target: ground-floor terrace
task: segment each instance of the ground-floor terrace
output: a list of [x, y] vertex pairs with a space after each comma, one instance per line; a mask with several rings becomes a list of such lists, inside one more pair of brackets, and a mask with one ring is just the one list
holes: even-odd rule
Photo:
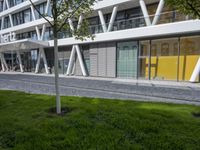
[[[196, 35], [173, 37], [146, 39], [137, 40], [133, 39], [122, 41], [113, 41], [101, 43], [91, 43], [82, 45], [66, 46], [59, 47], [59, 51], [58, 55], [59, 59], [59, 73], [64, 75], [73, 76], [81, 76], [100, 77], [111, 78], [134, 79], [150, 80], [185, 81], [199, 82], [200, 80], [199, 76], [200, 68], [200, 36]], [[25, 72], [44, 73], [53, 74], [54, 70], [54, 52], [52, 47], [45, 46], [42, 48], [32, 48], [31, 46], [29, 50], [20, 50], [16, 48], [11, 50], [5, 50], [1, 52], [1, 71], [20, 72]]]

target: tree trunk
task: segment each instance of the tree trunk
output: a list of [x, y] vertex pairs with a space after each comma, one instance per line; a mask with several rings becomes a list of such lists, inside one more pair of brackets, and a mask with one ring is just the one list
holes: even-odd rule
[[60, 100], [59, 85], [59, 80], [58, 65], [58, 43], [57, 32], [54, 32], [54, 67], [55, 83], [56, 99], [56, 112], [57, 114], [61, 114], [61, 104]]

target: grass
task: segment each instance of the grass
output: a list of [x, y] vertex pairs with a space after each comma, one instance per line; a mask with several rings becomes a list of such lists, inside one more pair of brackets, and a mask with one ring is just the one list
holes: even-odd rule
[[197, 114], [200, 112], [200, 107], [187, 105], [180, 105], [156, 103], [150, 103], [126, 101], [119, 101], [98, 99], [75, 97], [62, 97], [62, 102], [63, 106], [68, 107], [70, 112], [62, 116], [58, 116], [48, 112], [55, 104], [54, 96], [26, 94], [22, 92], [8, 91], [0, 91], [0, 150], [14, 149], [19, 150], [91, 150], [95, 149], [100, 150], [118, 150], [141, 149], [155, 150], [156, 149], [172, 149], [177, 150], [179, 149], [196, 150], [200, 149], [200, 119]]

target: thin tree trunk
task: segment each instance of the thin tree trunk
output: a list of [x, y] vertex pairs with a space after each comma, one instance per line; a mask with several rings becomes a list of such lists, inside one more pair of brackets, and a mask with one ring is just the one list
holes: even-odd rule
[[54, 32], [54, 66], [55, 82], [56, 98], [56, 112], [57, 114], [61, 114], [61, 104], [60, 100], [59, 85], [59, 81], [58, 66], [58, 43], [57, 32]]

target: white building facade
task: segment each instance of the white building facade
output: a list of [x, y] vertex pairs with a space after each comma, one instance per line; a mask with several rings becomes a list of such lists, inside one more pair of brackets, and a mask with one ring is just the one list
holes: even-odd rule
[[[165, 5], [165, 0], [102, 0], [95, 4], [93, 13], [89, 19], [89, 28], [91, 33], [95, 35], [94, 40], [88, 39], [84, 41], [77, 40], [70, 35], [68, 31], [59, 32], [59, 73], [68, 76], [85, 76], [113, 78], [135, 79], [158, 80], [186, 81], [199, 82], [200, 66], [200, 20], [185, 15]], [[0, 0], [0, 53], [1, 71], [29, 72], [50, 74], [54, 72], [53, 32], [46, 21], [37, 13], [28, 0]], [[45, 14], [50, 12], [49, 0], [33, 0], [40, 12]]]

